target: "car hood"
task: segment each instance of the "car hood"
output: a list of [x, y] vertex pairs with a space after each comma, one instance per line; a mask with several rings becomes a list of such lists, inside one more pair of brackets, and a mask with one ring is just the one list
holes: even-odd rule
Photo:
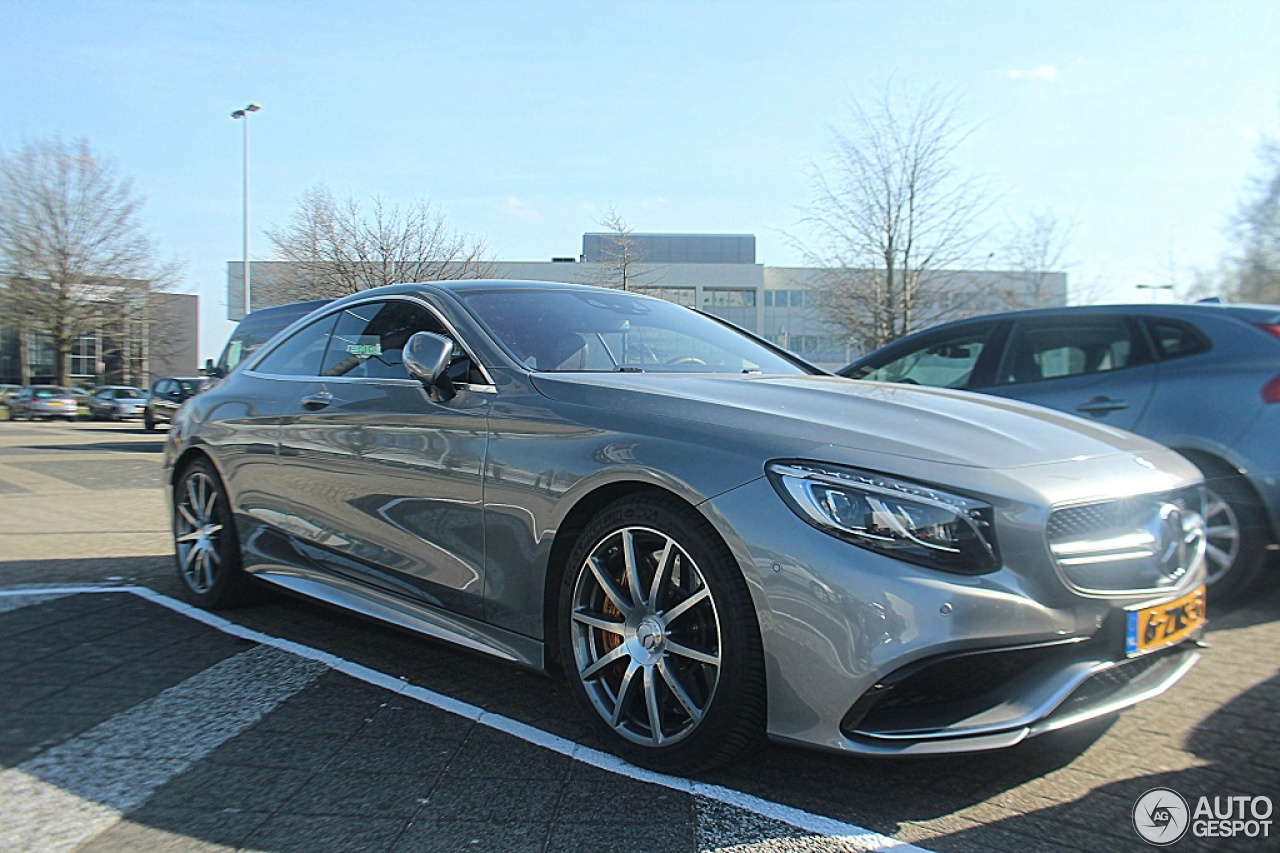
[[852, 380], [837, 377], [651, 373], [534, 373], [534, 387], [548, 398], [650, 423], [687, 422], [730, 433], [745, 431], [811, 445], [814, 451], [838, 447], [953, 465], [1003, 469], [1150, 451], [1158, 447], [1146, 439], [1037, 406], [966, 392]]

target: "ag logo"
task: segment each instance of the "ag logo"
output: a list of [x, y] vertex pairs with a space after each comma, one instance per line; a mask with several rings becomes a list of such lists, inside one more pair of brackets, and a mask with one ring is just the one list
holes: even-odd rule
[[1158, 846], [1167, 846], [1180, 840], [1187, 832], [1189, 825], [1189, 811], [1187, 803], [1177, 792], [1167, 788], [1154, 788], [1143, 794], [1136, 802], [1133, 811], [1133, 824], [1139, 835], [1150, 844]]

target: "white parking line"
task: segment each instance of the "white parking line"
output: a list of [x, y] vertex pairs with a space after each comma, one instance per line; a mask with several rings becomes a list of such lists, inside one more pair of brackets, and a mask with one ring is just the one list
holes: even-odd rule
[[[134, 594], [224, 632], [323, 665], [361, 681], [457, 715], [582, 762], [619, 775], [721, 803], [822, 837], [823, 850], [858, 851], [923, 851], [919, 848], [849, 823], [818, 815], [722, 786], [708, 784], [636, 767], [616, 756], [593, 749], [510, 718], [461, 701], [312, 647], [252, 630], [214, 614], [140, 586], [69, 586], [0, 590], [0, 603], [11, 597], [109, 593]], [[774, 849], [767, 840], [759, 845], [746, 845], [732, 849]], [[8, 789], [0, 782], [0, 803], [9, 799]], [[785, 848], [808, 850], [816, 847]], [[0, 843], [4, 850], [13, 848]]]
[[13, 611], [23, 607], [42, 603], [64, 597], [64, 594], [38, 594], [27, 596], [14, 596], [0, 597], [0, 614]]
[[241, 732], [253, 726], [280, 703], [311, 683], [325, 671], [325, 666], [263, 646], [233, 656], [21, 764], [0, 773], [0, 799], [5, 813], [0, 828], [0, 850], [68, 851], [119, 821], [124, 813], [144, 802], [162, 785]]

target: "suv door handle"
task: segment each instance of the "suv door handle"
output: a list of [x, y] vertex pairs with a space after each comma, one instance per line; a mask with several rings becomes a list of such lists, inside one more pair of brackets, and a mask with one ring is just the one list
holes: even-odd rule
[[308, 410], [314, 411], [322, 409], [330, 405], [334, 399], [332, 393], [325, 391], [321, 391], [314, 394], [308, 395], [301, 398], [301, 405]]
[[1097, 416], [1101, 416], [1117, 410], [1127, 409], [1129, 405], [1127, 401], [1109, 398], [1105, 396], [1098, 396], [1076, 407], [1077, 411]]

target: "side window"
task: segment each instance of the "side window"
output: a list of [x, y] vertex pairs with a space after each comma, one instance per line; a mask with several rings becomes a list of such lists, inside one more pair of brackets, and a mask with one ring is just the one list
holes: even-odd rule
[[994, 333], [996, 327], [994, 323], [985, 323], [933, 338], [907, 353], [875, 367], [866, 367], [852, 378], [952, 388], [963, 388], [967, 386], [980, 357]]
[[1174, 321], [1158, 320], [1149, 320], [1148, 325], [1159, 358], [1165, 360], [1197, 354], [1209, 350], [1208, 342], [1191, 327]]
[[300, 329], [269, 352], [264, 359], [253, 366], [256, 371], [267, 374], [290, 376], [314, 376], [319, 375], [322, 362], [337, 318], [333, 315], [328, 315]]
[[1122, 317], [1082, 317], [1051, 320], [1024, 321], [1017, 324], [1012, 332], [1003, 362], [997, 374], [997, 384], [1016, 384], [1072, 376], [1092, 374], [1125, 368], [1135, 361], [1135, 347], [1129, 323]]
[[441, 324], [427, 309], [407, 301], [396, 300], [353, 306], [340, 313], [321, 375], [334, 377], [385, 378], [403, 379], [409, 378], [403, 365], [403, 349], [412, 335], [421, 331], [446, 334]]

